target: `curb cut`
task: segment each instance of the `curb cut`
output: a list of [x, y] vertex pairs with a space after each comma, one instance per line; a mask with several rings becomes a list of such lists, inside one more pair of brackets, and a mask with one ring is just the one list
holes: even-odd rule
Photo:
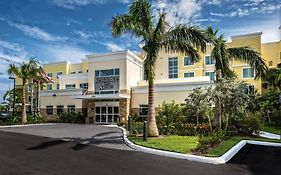
[[208, 157], [195, 155], [178, 153], [174, 152], [159, 150], [151, 148], [144, 147], [139, 145], [137, 145], [130, 141], [127, 137], [127, 131], [122, 127], [121, 127], [115, 126], [119, 128], [123, 131], [123, 139], [126, 145], [135, 150], [138, 151], [151, 154], [163, 156], [173, 158], [198, 162], [204, 163], [215, 164], [225, 164], [247, 144], [249, 144], [267, 146], [281, 147], [281, 143], [266, 142], [249, 140], [242, 140], [226, 152], [226, 153], [219, 157]]

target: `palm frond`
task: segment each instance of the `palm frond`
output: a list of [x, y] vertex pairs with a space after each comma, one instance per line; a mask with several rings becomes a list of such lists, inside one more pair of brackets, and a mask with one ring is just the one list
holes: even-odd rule
[[200, 27], [194, 26], [178, 25], [178, 26], [170, 28], [168, 32], [167, 33], [166, 40], [180, 41], [183, 42], [188, 43], [193, 46], [198, 50], [201, 50], [201, 52], [205, 52], [206, 50], [206, 45], [209, 41], [208, 37], [207, 37], [205, 32], [199, 28]]
[[266, 73], [268, 70], [268, 68], [264, 60], [261, 56], [260, 53], [253, 49], [248, 47], [240, 47], [236, 48], [228, 48], [228, 53], [229, 57], [238, 60], [243, 61], [247, 63], [252, 67], [255, 69], [256, 73], [255, 79], [261, 78], [265, 78], [266, 77]]

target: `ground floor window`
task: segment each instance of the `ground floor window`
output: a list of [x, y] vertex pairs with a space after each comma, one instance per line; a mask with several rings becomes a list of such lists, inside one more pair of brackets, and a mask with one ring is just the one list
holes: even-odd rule
[[255, 86], [253, 85], [247, 85], [245, 91], [245, 93], [250, 95], [255, 93]]
[[47, 115], [53, 115], [53, 106], [46, 106], [46, 111]]
[[75, 89], [76, 87], [76, 85], [74, 84], [66, 84], [65, 90], [66, 89]]
[[63, 113], [64, 111], [64, 106], [62, 105], [58, 105], [57, 108], [57, 113], [58, 115]]
[[147, 117], [148, 113], [148, 105], [146, 104], [143, 104], [139, 105], [139, 115], [142, 117]]
[[74, 113], [75, 111], [75, 105], [68, 105], [67, 110], [68, 108], [68, 113]]
[[187, 72], [185, 73], [184, 74], [185, 79], [186, 78], [190, 77], [194, 77], [195, 75], [195, 73], [193, 72]]
[[82, 89], [87, 90], [88, 88], [88, 83], [80, 83], [80, 89]]

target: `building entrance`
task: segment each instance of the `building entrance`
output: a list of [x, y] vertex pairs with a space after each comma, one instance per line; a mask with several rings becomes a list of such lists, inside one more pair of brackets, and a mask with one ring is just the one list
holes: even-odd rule
[[119, 116], [119, 106], [96, 106], [95, 109], [95, 122], [98, 123], [110, 124], [111, 123], [117, 123]]

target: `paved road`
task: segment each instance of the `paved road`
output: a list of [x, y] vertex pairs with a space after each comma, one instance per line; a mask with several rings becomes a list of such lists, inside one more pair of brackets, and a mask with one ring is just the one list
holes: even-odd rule
[[[48, 131], [56, 133], [58, 138], [71, 133], [66, 128], [60, 132], [55, 132], [56, 126], [45, 129], [39, 128], [37, 135], [24, 134], [23, 132], [31, 131], [33, 127], [24, 129], [15, 128], [8, 130], [14, 132], [8, 132], [1, 129], [0, 134], [0, 175], [55, 175], [75, 175], [100, 174], [105, 175], [109, 174], [120, 175], [182, 175], [236, 175], [275, 174], [281, 171], [280, 165], [281, 161], [280, 150], [275, 150], [276, 156], [272, 150], [270, 156], [265, 159], [264, 158], [269, 152], [264, 153], [262, 148], [253, 152], [250, 148], [246, 149], [245, 153], [249, 152], [246, 157], [242, 154], [234, 159], [231, 163], [222, 165], [214, 165], [175, 159], [171, 158], [153, 155], [125, 149], [114, 149], [107, 147], [103, 147], [102, 144], [90, 144], [86, 145], [75, 142], [71, 142], [49, 137], [38, 136], [40, 132], [46, 136], [51, 133], [44, 133]], [[77, 130], [76, 136], [81, 136], [76, 126], [72, 126]], [[256, 159], [251, 159], [252, 154], [256, 154]], [[111, 129], [106, 129], [105, 132], [111, 132]], [[103, 132], [97, 131], [101, 136]], [[254, 166], [257, 163], [258, 167]], [[261, 157], [257, 156], [259, 153]]]
[[121, 129], [107, 125], [97, 125], [89, 124], [91, 125], [83, 124], [50, 124], [52, 125], [29, 126], [18, 127], [8, 128], [0, 128], [0, 131], [5, 131], [19, 133], [34, 135], [52, 138], [78, 142], [80, 143], [91, 144], [98, 146], [109, 148], [130, 150], [130, 148], [125, 145], [122, 138], [122, 133]]

